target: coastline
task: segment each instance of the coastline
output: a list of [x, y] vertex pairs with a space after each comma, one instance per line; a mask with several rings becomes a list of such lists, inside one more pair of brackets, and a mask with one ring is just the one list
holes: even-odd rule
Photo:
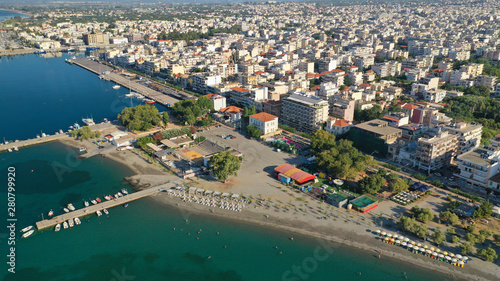
[[[403, 248], [381, 242], [373, 232], [378, 229], [374, 226], [369, 229], [365, 226], [357, 225], [350, 221], [332, 223], [330, 220], [314, 220], [314, 216], [300, 215], [274, 211], [270, 208], [255, 208], [254, 204], [247, 206], [239, 213], [218, 209], [211, 213], [208, 207], [200, 204], [183, 202], [177, 197], [172, 197], [165, 194], [150, 197], [155, 202], [169, 208], [174, 208], [181, 212], [220, 219], [228, 221], [248, 224], [303, 235], [311, 238], [325, 240], [351, 247], [366, 252], [368, 258], [375, 258], [382, 251], [382, 257], [396, 260], [425, 269], [431, 269], [450, 276], [451, 280], [497, 280], [500, 275], [500, 268], [494, 264], [485, 262], [475, 258], [465, 268], [460, 268], [419, 255], [412, 254]], [[158, 164], [152, 165], [138, 153], [129, 151], [107, 153], [105, 157], [129, 167], [136, 175], [125, 179], [137, 190], [150, 185], [155, 185], [169, 181], [181, 183], [183, 180], [171, 174]], [[71, 139], [67, 139], [60, 142], [73, 147], [81, 147], [81, 142]], [[393, 229], [385, 231], [395, 232]]]
[[14, 12], [24, 15], [28, 17], [31, 17], [31, 15], [26, 12], [24, 12], [17, 10], [8, 9], [0, 8], [0, 10], [12, 12]]

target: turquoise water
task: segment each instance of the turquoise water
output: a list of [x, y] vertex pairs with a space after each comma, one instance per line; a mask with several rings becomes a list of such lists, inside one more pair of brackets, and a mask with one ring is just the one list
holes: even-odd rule
[[[63, 57], [47, 58], [35, 55], [28, 55], [0, 58], [0, 96], [1, 100], [0, 109], [0, 142], [12, 140], [21, 140], [35, 137], [43, 132], [47, 134], [53, 134], [60, 129], [65, 130], [76, 122], [82, 125], [81, 119], [92, 116], [96, 122], [101, 122], [106, 118], [113, 121], [123, 108], [140, 104], [140, 100], [124, 97], [130, 91], [123, 87], [118, 90], [112, 90], [113, 82], [98, 79], [97, 75], [78, 66], [65, 63], [65, 59], [74, 55], [63, 54]], [[160, 105], [156, 105], [162, 112], [166, 109]]]
[[[99, 218], [95, 215], [82, 219], [82, 225], [58, 232], [50, 230], [38, 232], [26, 239], [18, 239], [16, 246], [16, 274], [5, 274], [4, 280], [57, 280], [141, 280], [216, 280], [220, 281], [239, 280], [401, 280], [403, 271], [407, 273], [409, 280], [447, 280], [444, 276], [429, 273], [396, 261], [375, 258], [373, 254], [333, 244], [319, 249], [320, 262], [315, 257], [314, 250], [323, 243], [293, 233], [294, 241], [288, 239], [293, 234], [183, 213], [176, 209], [161, 206], [149, 199], [141, 199], [130, 204], [128, 208], [118, 207], [110, 209], [110, 214]], [[79, 209], [83, 206], [83, 200], [116, 192], [125, 186], [123, 177], [133, 174], [130, 170], [105, 158], [95, 157], [79, 162], [74, 157], [79, 153], [57, 142], [23, 149], [18, 152], [0, 154], [0, 183], [6, 183], [7, 167], [16, 167], [16, 215], [18, 219], [17, 230], [32, 224], [51, 209], [57, 214], [63, 213], [61, 208], [71, 202]], [[304, 275], [293, 274], [293, 267], [303, 265], [310, 270], [299, 273]], [[1, 201], [6, 202], [6, 190], [2, 188]], [[2, 243], [1, 254], [7, 253], [6, 244]], [[6, 267], [0, 276], [6, 272]]]
[[[292, 234], [254, 226], [184, 213], [175, 208], [166, 208], [149, 199], [142, 199], [129, 204], [129, 208], [117, 207], [110, 209], [110, 214], [99, 218], [95, 215], [82, 219], [82, 225], [58, 232], [50, 230], [38, 232], [26, 239], [19, 239], [19, 230], [38, 221], [52, 208], [57, 216], [69, 202], [81, 209], [84, 200], [114, 193], [127, 185], [122, 178], [133, 174], [128, 168], [99, 156], [81, 161], [74, 158], [79, 154], [75, 150], [56, 142], [25, 148], [17, 152], [0, 154], [0, 202], [4, 202], [0, 227], [0, 254], [3, 258], [0, 275], [2, 280], [184, 280], [189, 281], [278, 280], [403, 280], [401, 272], [406, 272], [409, 280], [446, 280], [449, 276], [444, 276], [389, 259], [378, 259], [371, 253], [333, 244], [328, 244], [294, 234], [294, 241], [288, 240]], [[56, 131], [61, 126], [68, 126], [87, 114], [92, 114], [96, 120], [114, 114], [109, 102], [115, 100], [123, 106], [125, 90], [111, 91], [111, 83], [98, 80], [96, 76], [78, 67], [65, 64], [64, 58], [46, 59], [31, 55], [0, 59], [0, 81], [2, 85], [0, 92], [0, 134], [14, 137], [33, 136], [39, 129]], [[17, 220], [16, 274], [8, 273], [6, 261], [9, 253], [7, 243], [7, 167], [16, 167], [16, 216]]]
[[16, 16], [24, 17], [28, 17], [28, 15], [27, 15], [13, 11], [4, 10], [0, 10], [0, 22], [8, 18], [12, 18]]

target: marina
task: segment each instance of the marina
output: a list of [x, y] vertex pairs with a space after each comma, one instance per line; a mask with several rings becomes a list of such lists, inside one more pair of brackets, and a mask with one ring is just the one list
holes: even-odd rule
[[[154, 101], [164, 106], [169, 107], [180, 100], [161, 92], [152, 89], [140, 83], [133, 81], [126, 77], [113, 71], [111, 67], [93, 60], [86, 58], [77, 58], [68, 60], [71, 63], [79, 66], [94, 73], [98, 74], [100, 79], [104, 80], [108, 80], [117, 84], [114, 87], [113, 89], [118, 89], [120, 86], [127, 88], [142, 95], [152, 101]], [[175, 89], [162, 85], [167, 88], [169, 93], [175, 94], [179, 96], [185, 96], [186, 94]]]
[[[47, 219], [37, 222], [36, 226], [38, 230], [54, 227], [58, 224], [63, 223], [63, 224], [72, 222], [76, 218], [77, 218], [89, 215], [98, 214], [105, 209], [109, 209], [113, 207], [123, 205], [129, 202], [134, 201], [141, 198], [153, 195], [163, 190], [167, 190], [171, 188], [172, 184], [165, 184], [157, 186], [151, 187], [140, 191], [107, 201], [86, 207], [81, 209], [77, 209], [55, 217], [51, 219]], [[70, 228], [73, 225], [69, 224]]]

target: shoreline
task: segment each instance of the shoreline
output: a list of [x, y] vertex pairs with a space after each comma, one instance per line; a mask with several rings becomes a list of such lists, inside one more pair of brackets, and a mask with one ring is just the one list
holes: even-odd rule
[[[312, 225], [307, 221], [287, 219], [285, 212], [272, 212], [272, 209], [266, 210], [253, 208], [254, 204], [247, 206], [239, 213], [216, 208], [214, 213], [209, 212], [208, 207], [200, 204], [183, 202], [178, 198], [161, 193], [162, 195], [152, 196], [151, 200], [168, 208], [173, 208], [179, 211], [227, 221], [259, 226], [265, 228], [293, 233], [315, 239], [321, 239], [341, 244], [347, 247], [353, 247], [373, 256], [383, 250], [383, 257], [398, 260], [411, 266], [416, 266], [423, 270], [428, 269], [435, 270], [442, 274], [451, 275], [453, 280], [495, 280], [496, 273], [483, 270], [487, 263], [474, 256], [472, 263], [462, 268], [431, 259], [425, 256], [412, 254], [407, 250], [401, 247], [383, 243], [372, 232], [379, 228], [384, 231], [383, 227], [372, 226], [368, 235], [366, 226], [354, 225], [350, 222], [339, 225], [340, 220], [333, 229], [326, 224]], [[127, 167], [136, 174], [125, 179], [136, 190], [140, 190], [143, 186], [154, 185], [167, 181], [183, 183], [183, 180], [166, 172], [165, 168], [151, 164], [139, 154], [129, 151], [124, 151], [128, 156], [126, 160], [119, 151], [108, 153], [105, 157]], [[77, 140], [66, 139], [59, 142], [74, 147], [82, 146]], [[391, 233], [396, 231], [384, 229]], [[310, 222], [318, 224], [318, 220]], [[497, 266], [496, 271], [500, 272]]]
[[26, 12], [24, 12], [17, 10], [8, 9], [0, 8], [1, 11], [15, 12], [26, 16], [27, 17], [31, 17], [31, 15]]

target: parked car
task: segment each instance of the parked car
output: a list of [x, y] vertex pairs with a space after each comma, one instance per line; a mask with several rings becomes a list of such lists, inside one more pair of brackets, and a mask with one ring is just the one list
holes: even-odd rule
[[231, 139], [236, 139], [236, 136], [231, 136]]

